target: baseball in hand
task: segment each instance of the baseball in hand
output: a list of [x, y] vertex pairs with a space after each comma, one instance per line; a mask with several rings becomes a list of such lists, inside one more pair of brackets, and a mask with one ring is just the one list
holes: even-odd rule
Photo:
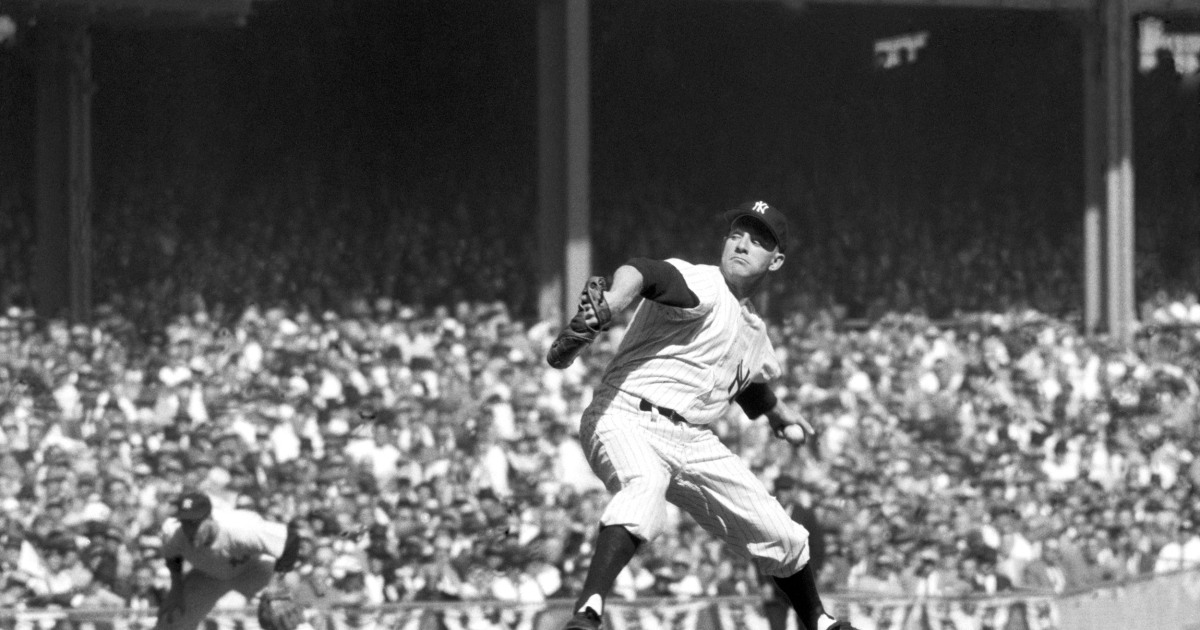
[[807, 437], [803, 428], [796, 424], [790, 424], [783, 428], [782, 434], [785, 440], [794, 445], [799, 445], [804, 443]]

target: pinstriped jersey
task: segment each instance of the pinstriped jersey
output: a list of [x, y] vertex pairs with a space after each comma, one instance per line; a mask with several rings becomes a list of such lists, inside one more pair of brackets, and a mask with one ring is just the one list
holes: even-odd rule
[[283, 553], [287, 538], [287, 525], [264, 519], [255, 512], [237, 509], [231, 510], [217, 508], [213, 510], [212, 517], [217, 525], [217, 536], [211, 545], [204, 547], [195, 545], [187, 539], [178, 520], [172, 517], [163, 523], [163, 536], [162, 555], [165, 559], [182, 558], [198, 571], [215, 578], [225, 580], [231, 579], [251, 565], [250, 561], [265, 556], [277, 558]]
[[668, 263], [679, 269], [689, 289], [699, 298], [699, 304], [692, 308], [670, 307], [644, 298], [638, 306], [623, 339], [602, 380], [605, 385], [619, 389], [661, 407], [672, 409], [694, 424], [708, 424], [721, 418], [736, 395], [752, 382], [770, 381], [781, 375], [781, 367], [770, 342], [764, 321], [737, 299], [728, 287], [719, 268], [712, 265], [695, 265], [679, 259], [667, 259]]

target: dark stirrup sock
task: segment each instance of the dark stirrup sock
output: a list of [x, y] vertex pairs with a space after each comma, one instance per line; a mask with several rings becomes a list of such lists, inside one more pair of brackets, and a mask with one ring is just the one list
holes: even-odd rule
[[641, 541], [635, 537], [623, 526], [602, 526], [597, 536], [595, 547], [582, 590], [575, 604], [574, 611], [579, 611], [593, 596], [598, 595], [603, 603], [611, 592], [619, 574], [636, 553]]
[[815, 577], [811, 565], [807, 565], [794, 575], [782, 578], [778, 577], [773, 578], [783, 593], [787, 596], [804, 627], [810, 630], [816, 630], [818, 620], [825, 612], [817, 589]]

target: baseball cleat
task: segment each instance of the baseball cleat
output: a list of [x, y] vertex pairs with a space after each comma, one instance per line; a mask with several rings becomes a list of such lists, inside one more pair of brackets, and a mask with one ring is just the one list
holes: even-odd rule
[[582, 611], [576, 612], [564, 628], [564, 630], [598, 630], [601, 626], [601, 618], [594, 610], [589, 607]]

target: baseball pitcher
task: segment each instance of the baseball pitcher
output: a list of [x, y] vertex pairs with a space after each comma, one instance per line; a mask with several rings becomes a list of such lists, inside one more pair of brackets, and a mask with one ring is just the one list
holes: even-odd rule
[[823, 608], [809, 561], [808, 531], [793, 520], [739, 456], [727, 448], [708, 427], [736, 403], [752, 418], [765, 416], [775, 436], [798, 446], [815, 433], [810, 423], [776, 398], [768, 383], [782, 374], [764, 324], [749, 302], [769, 274], [782, 268], [787, 247], [787, 218], [778, 208], [763, 201], [744, 203], [724, 215], [729, 225], [718, 265], [698, 265], [679, 260], [632, 259], [614, 271], [611, 287], [600, 278], [592, 278], [582, 292], [578, 313], [550, 347], [546, 359], [552, 367], [565, 368], [611, 323], [613, 314], [637, 305], [627, 331], [581, 419], [580, 438], [592, 469], [613, 494], [603, 514], [591, 564], [567, 630], [599, 630], [605, 602], [619, 573], [641, 544], [663, 533], [669, 501], [691, 515], [699, 525], [753, 562], [762, 573], [772, 576], [790, 601], [804, 630], [854, 630], [848, 622], [833, 619]]

